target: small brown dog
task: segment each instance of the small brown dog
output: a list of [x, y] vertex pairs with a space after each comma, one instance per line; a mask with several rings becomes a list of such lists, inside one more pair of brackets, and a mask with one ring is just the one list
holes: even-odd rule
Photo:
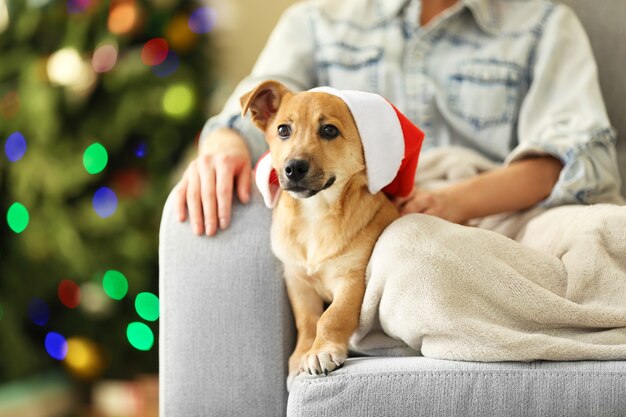
[[[373, 194], [369, 191], [363, 145], [351, 111], [341, 98], [322, 92], [293, 93], [277, 81], [266, 81], [240, 99], [244, 115], [250, 110], [254, 124], [264, 132], [270, 149], [272, 166], [276, 172], [282, 192], [274, 209], [271, 236], [273, 253], [283, 262], [286, 285], [298, 332], [297, 345], [289, 361], [289, 383], [298, 373], [327, 374], [343, 364], [347, 357], [349, 339], [358, 326], [360, 311], [365, 291], [365, 271], [374, 246], [382, 231], [399, 216], [397, 209], [381, 191]], [[324, 311], [324, 302], [331, 305]]]

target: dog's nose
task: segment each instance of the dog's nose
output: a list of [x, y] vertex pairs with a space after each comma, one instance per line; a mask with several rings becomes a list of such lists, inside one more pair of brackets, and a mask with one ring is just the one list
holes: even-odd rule
[[309, 169], [309, 163], [305, 160], [299, 160], [293, 159], [289, 160], [285, 166], [284, 171], [286, 176], [289, 180], [297, 182], [298, 181], [305, 177]]

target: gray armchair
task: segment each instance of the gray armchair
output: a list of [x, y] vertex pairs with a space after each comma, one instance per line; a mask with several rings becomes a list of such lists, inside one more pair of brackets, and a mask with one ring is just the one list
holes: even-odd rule
[[[188, 223], [180, 224], [176, 218], [172, 196], [165, 205], [161, 227], [160, 264], [161, 329], [160, 344], [161, 416], [166, 417], [199, 416], [423, 416], [626, 416], [626, 362], [596, 362], [474, 363], [432, 360], [421, 357], [399, 358], [352, 358], [340, 369], [326, 377], [300, 376], [288, 396], [286, 389], [287, 362], [295, 341], [295, 330], [279, 267], [269, 248], [270, 214], [257, 194], [248, 206], [235, 205], [231, 230], [214, 238], [194, 237]], [[577, 12], [589, 34], [599, 67], [602, 87], [612, 122], [622, 136], [626, 135], [626, 112], [623, 105], [626, 94], [626, 0], [566, 0]], [[622, 176], [626, 173], [626, 140], [617, 145]]]

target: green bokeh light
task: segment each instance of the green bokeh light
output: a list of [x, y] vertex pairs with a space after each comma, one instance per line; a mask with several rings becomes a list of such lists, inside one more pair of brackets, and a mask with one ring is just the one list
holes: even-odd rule
[[170, 116], [177, 118], [182, 118], [189, 114], [195, 103], [195, 97], [193, 91], [189, 86], [182, 84], [177, 84], [168, 88], [165, 92], [162, 104], [164, 112]]
[[16, 233], [20, 233], [25, 230], [29, 223], [29, 214], [27, 208], [20, 203], [14, 202], [10, 207], [7, 213], [7, 222], [10, 228]]
[[128, 291], [128, 282], [125, 276], [121, 272], [114, 270], [110, 270], [105, 273], [102, 284], [105, 292], [109, 297], [115, 300], [120, 300], [125, 297]]
[[88, 173], [92, 174], [96, 174], [102, 171], [106, 166], [108, 162], [108, 154], [104, 146], [99, 143], [94, 143], [85, 150], [83, 157], [83, 164]]
[[131, 345], [138, 350], [147, 351], [151, 349], [154, 343], [154, 335], [152, 331], [146, 324], [139, 322], [133, 322], [128, 325], [127, 330], [127, 337]]
[[143, 292], [138, 294], [135, 300], [135, 307], [137, 312], [139, 316], [145, 320], [150, 321], [156, 321], [159, 317], [159, 300], [157, 296], [151, 293], [147, 292]]

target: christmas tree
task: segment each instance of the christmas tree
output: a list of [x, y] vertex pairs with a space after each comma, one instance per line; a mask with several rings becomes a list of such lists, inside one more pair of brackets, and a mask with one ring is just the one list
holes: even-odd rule
[[161, 209], [172, 184], [172, 168], [186, 147], [193, 143], [207, 117], [204, 105], [212, 87], [211, 32], [216, 19], [214, 9], [200, 3], [176, 0], [0, 0], [0, 141], [4, 146], [0, 159], [0, 321], [0, 382], [26, 376], [53, 367], [80, 378], [125, 377], [157, 370], [158, 291], [157, 248]]

